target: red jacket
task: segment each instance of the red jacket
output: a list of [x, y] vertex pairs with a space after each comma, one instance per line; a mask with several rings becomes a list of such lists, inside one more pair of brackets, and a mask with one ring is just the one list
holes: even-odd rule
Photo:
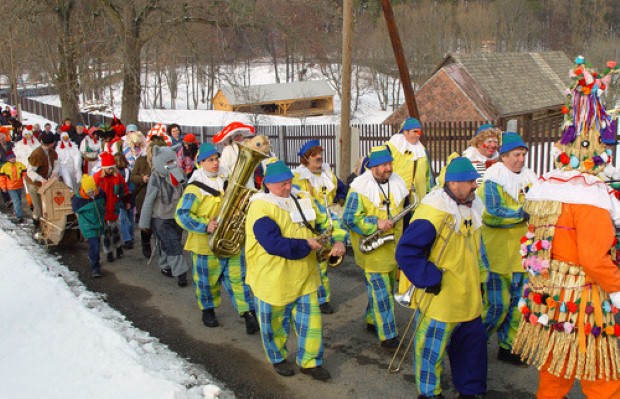
[[104, 221], [115, 221], [119, 218], [120, 207], [129, 202], [129, 189], [123, 177], [115, 170], [114, 174], [110, 176], [106, 176], [103, 169], [95, 173], [93, 177], [98, 187], [105, 193], [106, 199], [106, 203]]

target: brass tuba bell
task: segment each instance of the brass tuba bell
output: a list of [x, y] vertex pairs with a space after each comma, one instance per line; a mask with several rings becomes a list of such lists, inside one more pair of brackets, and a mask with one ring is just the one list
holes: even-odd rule
[[210, 236], [208, 242], [209, 246], [217, 257], [230, 258], [240, 253], [245, 240], [245, 224], [250, 197], [258, 191], [254, 189], [248, 188], [244, 185], [252, 176], [254, 171], [262, 159], [267, 158], [270, 147], [268, 139], [264, 136], [256, 136], [242, 143], [235, 142], [231, 145], [237, 145], [239, 149], [239, 155], [228, 180], [228, 186], [224, 195], [221, 207], [217, 216], [218, 226]]

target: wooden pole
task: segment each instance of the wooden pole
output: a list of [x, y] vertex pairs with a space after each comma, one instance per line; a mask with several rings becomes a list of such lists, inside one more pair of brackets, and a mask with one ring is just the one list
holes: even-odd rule
[[402, 84], [409, 116], [420, 119], [419, 112], [417, 106], [408, 68], [405, 60], [404, 53], [398, 30], [391, 5], [390, 0], [381, 0], [381, 4], [383, 9], [384, 17], [386, 21], [387, 27], [393, 50], [399, 73], [399, 76]]
[[342, 66], [341, 114], [340, 133], [340, 149], [339, 176], [343, 181], [351, 173], [351, 140], [350, 117], [351, 91], [352, 57], [353, 12], [353, 0], [344, 0], [343, 5], [343, 23]]

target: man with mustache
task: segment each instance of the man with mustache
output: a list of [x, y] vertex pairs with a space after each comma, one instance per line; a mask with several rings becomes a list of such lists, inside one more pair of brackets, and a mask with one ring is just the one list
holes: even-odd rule
[[482, 183], [477, 192], [485, 207], [483, 214], [482, 238], [486, 249], [490, 272], [489, 277], [484, 287], [484, 307], [483, 318], [488, 338], [497, 331], [499, 347], [497, 357], [500, 361], [515, 365], [524, 365], [519, 356], [511, 353], [512, 343], [517, 332], [521, 317], [517, 304], [523, 292], [527, 277], [522, 266], [522, 257], [520, 252], [520, 239], [527, 233], [527, 222], [529, 217], [524, 210], [525, 194], [538, 180], [534, 172], [524, 166], [528, 148], [520, 136], [513, 132], [505, 132], [502, 137], [502, 144], [500, 148], [500, 161], [486, 170]]
[[[313, 199], [320, 203], [328, 210], [331, 205], [338, 201], [344, 202], [346, 195], [346, 187], [336, 176], [332, 171], [329, 164], [323, 162], [323, 150], [318, 139], [307, 141], [298, 152], [301, 164], [294, 171], [293, 184], [299, 187], [303, 191], [310, 193]], [[334, 310], [330, 302], [331, 296], [331, 292], [329, 280], [327, 273], [328, 265], [327, 259], [319, 264], [321, 276], [321, 285], [318, 292], [320, 309], [322, 314], [333, 314]], [[336, 216], [332, 212], [332, 218], [336, 220]]]
[[[373, 148], [369, 156], [368, 169], [352, 182], [346, 201], [343, 222], [350, 232], [356, 262], [364, 271], [368, 300], [365, 316], [367, 331], [377, 334], [382, 346], [391, 351], [395, 350], [399, 343], [397, 328], [394, 317], [394, 305], [392, 296], [396, 279], [397, 267], [394, 257], [395, 248], [403, 230], [403, 222], [394, 223], [392, 219], [402, 210], [409, 191], [403, 179], [393, 172], [392, 155], [386, 146], [378, 146]], [[360, 248], [360, 243], [365, 237], [380, 230], [385, 235], [393, 234], [394, 239], [367, 253], [363, 253]]]
[[478, 261], [481, 246], [480, 229], [482, 222], [482, 203], [475, 193], [479, 175], [469, 160], [463, 157], [456, 157], [446, 168], [444, 187], [437, 187], [422, 200], [396, 249], [396, 259], [400, 268], [416, 288], [410, 306], [421, 308], [417, 320], [419, 324], [414, 337], [414, 378], [420, 394], [419, 399], [432, 398], [441, 398], [441, 381], [442, 363], [447, 353], [450, 360], [453, 382], [462, 399], [482, 397], [486, 392], [487, 360], [486, 336], [481, 317], [482, 301], [480, 289], [481, 277], [486, 272], [480, 270]]

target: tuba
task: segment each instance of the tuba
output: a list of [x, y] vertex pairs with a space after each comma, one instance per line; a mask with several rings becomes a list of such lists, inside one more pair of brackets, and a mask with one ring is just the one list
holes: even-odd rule
[[251, 176], [262, 159], [267, 158], [270, 147], [267, 137], [257, 136], [242, 143], [232, 143], [239, 147], [239, 155], [228, 180], [228, 186], [225, 192], [219, 212], [217, 216], [218, 226], [210, 236], [208, 242], [209, 246], [217, 257], [230, 258], [240, 253], [245, 240], [245, 223], [250, 197], [258, 191], [244, 186]]
[[330, 256], [330, 253], [333, 247], [331, 240], [333, 231], [333, 220], [332, 216], [331, 211], [327, 205], [328, 203], [327, 194], [323, 191], [324, 198], [327, 215], [329, 222], [329, 228], [316, 239], [323, 246], [317, 253], [317, 259], [319, 263], [325, 261], [327, 261], [328, 266], [333, 267], [338, 267], [344, 261], [344, 256]]
[[[361, 252], [365, 254], [370, 252], [380, 247], [389, 242], [391, 242], [395, 240], [394, 234], [390, 234], [382, 236], [382, 230], [377, 230], [377, 231], [367, 236], [360, 241], [359, 248]], [[418, 206], [419, 202], [414, 192], [413, 194], [414, 198], [413, 202], [406, 207], [390, 220], [395, 224], [403, 218], [410, 212], [412, 211]]]

